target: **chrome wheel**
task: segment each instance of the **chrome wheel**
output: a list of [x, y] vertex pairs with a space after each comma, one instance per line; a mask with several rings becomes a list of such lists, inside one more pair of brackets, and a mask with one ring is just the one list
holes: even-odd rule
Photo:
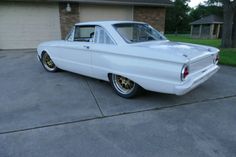
[[115, 88], [118, 92], [122, 94], [127, 95], [133, 92], [135, 88], [136, 84], [132, 81], [125, 77], [118, 75], [112, 75], [112, 82]]
[[42, 57], [42, 63], [46, 70], [51, 71], [49, 72], [53, 72], [57, 70], [57, 68], [53, 61], [51, 60], [50, 56], [46, 53], [44, 53]]

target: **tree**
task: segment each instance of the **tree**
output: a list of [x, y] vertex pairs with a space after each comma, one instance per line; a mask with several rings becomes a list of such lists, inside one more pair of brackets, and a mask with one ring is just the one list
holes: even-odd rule
[[232, 39], [232, 47], [235, 48], [236, 48], [236, 9], [234, 12], [233, 28], [233, 32]]
[[167, 9], [166, 20], [166, 29], [165, 27], [166, 32], [171, 33], [182, 33], [186, 32], [190, 30], [190, 26], [189, 25], [190, 19], [188, 14], [190, 10], [190, 8], [188, 5], [189, 0], [175, 0], [174, 2], [174, 6]]
[[229, 0], [223, 0], [224, 19], [223, 31], [222, 46], [222, 47], [227, 48], [234, 47], [235, 45], [235, 36], [232, 36], [235, 34], [233, 29], [236, 25], [236, 23], [234, 23], [234, 20], [236, 15], [235, 14], [236, 5], [236, 1], [232, 1], [232, 2]]
[[236, 0], [209, 0], [206, 2], [210, 5], [221, 5], [223, 4], [224, 22], [223, 29], [222, 42], [222, 46], [223, 48], [227, 48], [236, 47]]
[[200, 4], [195, 8], [190, 11], [191, 22], [192, 21], [194, 21], [199, 19], [203, 17], [204, 17], [214, 14], [212, 15], [216, 15], [222, 17], [223, 17], [223, 11], [222, 6], [208, 5], [204, 4]]

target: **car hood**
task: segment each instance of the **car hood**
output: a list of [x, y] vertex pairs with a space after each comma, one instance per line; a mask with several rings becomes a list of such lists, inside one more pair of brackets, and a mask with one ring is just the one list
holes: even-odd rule
[[168, 41], [159, 41], [140, 43], [136, 44], [136, 46], [144, 47], [157, 50], [158, 51], [165, 53], [168, 53], [174, 55], [183, 56], [189, 59], [189, 60], [193, 60], [198, 58], [204, 56], [214, 53], [218, 52], [219, 50], [213, 47], [200, 45], [186, 43], [178, 42], [171, 42], [167, 40]]

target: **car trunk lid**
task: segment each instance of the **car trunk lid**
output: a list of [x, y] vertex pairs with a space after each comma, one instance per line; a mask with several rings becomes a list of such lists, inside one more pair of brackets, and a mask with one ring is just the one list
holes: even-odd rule
[[183, 56], [187, 58], [189, 60], [190, 72], [192, 73], [200, 70], [213, 64], [214, 57], [214, 53], [211, 52], [216, 50], [215, 49], [215, 48], [207, 46], [191, 44], [178, 42], [162, 41], [155, 41], [151, 42], [146, 42], [135, 44], [135, 45], [152, 49], [155, 49], [164, 53], [169, 53], [173, 55]]

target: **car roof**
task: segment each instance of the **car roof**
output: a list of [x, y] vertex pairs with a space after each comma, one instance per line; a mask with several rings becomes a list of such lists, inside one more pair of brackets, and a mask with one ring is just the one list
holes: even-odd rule
[[84, 22], [74, 24], [76, 25], [112, 25], [116, 24], [129, 23], [137, 23], [144, 24], [144, 22], [132, 21], [91, 21], [89, 22]]

